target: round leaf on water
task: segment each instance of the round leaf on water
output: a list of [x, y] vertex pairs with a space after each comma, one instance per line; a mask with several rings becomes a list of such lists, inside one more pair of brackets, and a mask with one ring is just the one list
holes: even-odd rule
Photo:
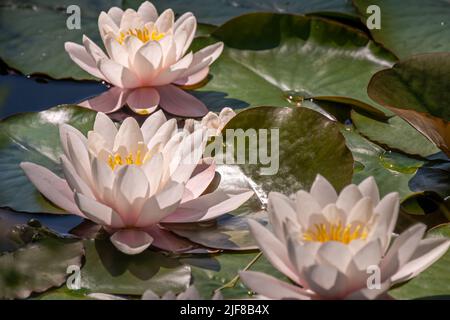
[[62, 175], [59, 158], [62, 153], [60, 142], [58, 124], [67, 123], [85, 133], [92, 128], [96, 113], [80, 107], [72, 106], [59, 106], [37, 113], [30, 113], [18, 114], [5, 119], [0, 122], [0, 206], [11, 208], [18, 211], [33, 212], [62, 213], [61, 209], [55, 207], [39, 193], [25, 175], [19, 164], [24, 161], [32, 162], [46, 167], [58, 175]]

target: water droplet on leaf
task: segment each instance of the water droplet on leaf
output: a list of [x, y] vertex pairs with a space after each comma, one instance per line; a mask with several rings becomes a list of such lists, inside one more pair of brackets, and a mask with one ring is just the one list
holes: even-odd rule
[[360, 172], [364, 170], [365, 166], [360, 162], [358, 161], [354, 161], [354, 173]]
[[305, 99], [307, 99], [308, 94], [307, 93], [295, 90], [291, 90], [283, 92], [283, 97], [291, 104], [295, 106], [300, 107]]
[[390, 170], [405, 174], [414, 174], [420, 166], [422, 163], [403, 157], [399, 154], [394, 153], [390, 151], [387, 151], [380, 155], [379, 160], [382, 166]]

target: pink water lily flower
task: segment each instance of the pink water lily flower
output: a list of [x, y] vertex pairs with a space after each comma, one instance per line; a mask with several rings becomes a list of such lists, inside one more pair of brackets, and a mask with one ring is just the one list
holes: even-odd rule
[[69, 213], [78, 215], [102, 226], [111, 234], [111, 241], [119, 250], [127, 254], [138, 254], [151, 245], [168, 251], [181, 251], [187, 249], [186, 241], [172, 234], [167, 228], [174, 224], [208, 221], [237, 208], [251, 197], [254, 192], [246, 190], [238, 191], [229, 194], [219, 189], [205, 193], [215, 176], [215, 164], [213, 159], [202, 157], [207, 138], [204, 127], [189, 133], [179, 128], [175, 119], [167, 120], [161, 109], [147, 118], [141, 128], [133, 117], [126, 118], [118, 130], [115, 125], [104, 113], [97, 113], [93, 129], [86, 137], [78, 130], [67, 124], [60, 125], [60, 138], [64, 153], [61, 157], [64, 179], [44, 167], [28, 162], [21, 163], [22, 168], [35, 187], [49, 200]]
[[83, 102], [82, 106], [106, 113], [114, 112], [126, 104], [138, 114], [150, 114], [159, 106], [170, 113], [181, 116], [202, 117], [209, 111], [202, 102], [178, 87], [179, 85], [188, 86], [195, 85], [207, 77], [210, 65], [219, 57], [223, 49], [223, 43], [219, 42], [206, 47], [195, 53], [187, 52], [196, 33], [197, 21], [191, 12], [185, 13], [175, 21], [174, 12], [167, 8], [159, 17], [154, 5], [146, 0], [137, 11], [131, 9], [123, 10], [115, 6], [107, 12], [102, 12], [98, 18], [99, 29], [107, 54], [84, 34], [82, 45], [66, 41], [65, 48], [73, 61], [90, 74], [113, 85], [110, 90], [97, 97]]
[[318, 176], [309, 192], [301, 190], [292, 199], [274, 191], [269, 194], [268, 212], [272, 228], [272, 232], [255, 221], [249, 221], [250, 228], [261, 250], [274, 267], [291, 279], [294, 284], [284, 282], [263, 273], [248, 271], [240, 273], [242, 281], [252, 290], [265, 297], [273, 299], [369, 299], [384, 298], [386, 293], [391, 286], [408, 280], [416, 276], [440, 258], [449, 249], [450, 241], [446, 238], [423, 238], [425, 226], [420, 224], [413, 226], [402, 233], [392, 242], [391, 238], [397, 220], [399, 208], [399, 193], [390, 193], [380, 200], [378, 187], [372, 176], [358, 185], [351, 184], [343, 189], [339, 195], [325, 178]]

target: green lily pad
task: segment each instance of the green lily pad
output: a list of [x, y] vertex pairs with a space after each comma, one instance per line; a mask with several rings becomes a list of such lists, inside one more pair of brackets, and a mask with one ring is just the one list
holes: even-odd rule
[[58, 175], [62, 175], [59, 158], [62, 152], [59, 140], [58, 124], [67, 123], [77, 128], [84, 133], [92, 129], [96, 113], [80, 107], [72, 106], [59, 106], [37, 113], [27, 113], [14, 115], [0, 122], [0, 206], [12, 208], [17, 211], [32, 212], [63, 213], [64, 211], [55, 207], [41, 195], [29, 181], [19, 166], [22, 161], [29, 161], [47, 167]]
[[[263, 0], [256, 1], [250, 0], [220, 0], [216, 1], [206, 0], [192, 0], [188, 1], [182, 0], [153, 0], [152, 2], [160, 12], [166, 9], [170, 8], [180, 15], [187, 11], [193, 12], [199, 22], [219, 25], [234, 17], [247, 13], [254, 12], [274, 12], [283, 13], [287, 12], [291, 13], [316, 14], [320, 14], [326, 16], [336, 16], [354, 19], [358, 15], [348, 0], [323, 0], [293, 1]], [[123, 8], [131, 7], [136, 8], [143, 2], [140, 0], [123, 0]]]
[[82, 243], [79, 241], [73, 241], [69, 242], [58, 239], [48, 238], [36, 243], [32, 243], [12, 253], [6, 253], [0, 256], [0, 299], [26, 298], [33, 292], [42, 292], [52, 287], [59, 286], [65, 282], [67, 275], [67, 268], [72, 265], [81, 266], [81, 259], [84, 252]]
[[450, 72], [450, 53], [436, 53], [432, 54], [425, 54], [412, 57], [397, 63], [391, 68], [379, 72], [372, 78], [368, 87], [368, 95], [375, 101], [387, 107], [412, 110], [419, 112], [427, 113], [431, 115], [445, 120], [450, 122], [450, 110], [448, 106], [450, 103], [450, 81], [447, 76]]
[[175, 259], [164, 255], [160, 253], [147, 250], [136, 256], [132, 256], [126, 255], [118, 251], [109, 240], [85, 240], [86, 262], [81, 271], [81, 287], [92, 292], [99, 292], [111, 294], [136, 295], [142, 295], [147, 289], [151, 289], [156, 293], [161, 295], [170, 290], [174, 292], [179, 292], [183, 291], [188, 287], [191, 277], [191, 271], [189, 266], [183, 265]]
[[348, 126], [341, 131], [345, 137], [347, 145], [352, 152], [355, 160], [355, 168], [353, 178], [354, 183], [358, 183], [370, 176], [374, 176], [379, 188], [380, 192], [383, 196], [394, 191], [399, 192], [401, 199], [405, 198], [413, 193], [409, 186], [409, 181], [413, 178], [417, 171], [424, 162], [416, 159], [410, 158], [405, 155], [396, 152], [388, 151], [366, 139], [359, 134], [352, 128]]
[[[424, 271], [415, 278], [403, 285], [390, 291], [389, 294], [398, 299], [412, 299], [423, 298], [421, 299], [444, 297], [448, 298], [450, 295], [450, 274], [448, 271], [448, 267], [450, 264], [450, 250], [442, 257], [430, 267]], [[450, 238], [450, 224], [444, 224], [429, 231], [428, 235], [431, 236], [445, 237]]]
[[192, 48], [196, 50], [219, 40], [225, 42], [225, 48], [221, 56], [210, 68], [210, 80], [200, 91], [226, 94], [227, 98], [236, 99], [252, 106], [266, 105], [281, 106], [296, 106], [299, 99], [318, 96], [347, 97], [367, 103], [374, 104], [367, 96], [366, 88], [371, 76], [376, 72], [392, 65], [395, 59], [389, 52], [374, 43], [364, 34], [356, 29], [325, 19], [284, 14], [255, 13], [241, 16], [229, 21], [214, 31], [210, 37], [200, 37], [195, 39]]
[[415, 56], [406, 60], [398, 62], [393, 68], [381, 71], [374, 75], [368, 86], [368, 94], [373, 100], [382, 105], [389, 108], [407, 121], [450, 156], [450, 110], [448, 106], [450, 102], [450, 82], [448, 78], [450, 71], [450, 53], [435, 53]]
[[[236, 143], [232, 154], [241, 171], [245, 175], [242, 179], [247, 180], [264, 203], [266, 194], [271, 191], [277, 191], [286, 194], [290, 194], [302, 189], [309, 189], [317, 174], [321, 174], [329, 180], [337, 189], [341, 189], [351, 181], [353, 161], [352, 156], [345, 144], [345, 140], [341, 134], [338, 125], [317, 112], [304, 108], [257, 107], [245, 110], [237, 114], [226, 126], [223, 132], [226, 140], [227, 130], [236, 130], [241, 129], [248, 134], [255, 133], [259, 141], [263, 142], [264, 133], [267, 132], [267, 143], [260, 143], [258, 152], [253, 145], [246, 143], [245, 155], [238, 150], [243, 143]], [[265, 151], [271, 156], [266, 160], [258, 156]], [[251, 164], [249, 155], [255, 156], [255, 163]], [[236, 136], [238, 131], [232, 131]], [[242, 163], [244, 155], [246, 162]]]
[[439, 152], [439, 149], [431, 142], [405, 121], [399, 117], [396, 116], [389, 119], [385, 122], [379, 121], [363, 115], [356, 112], [352, 112], [351, 116], [354, 124], [360, 133], [369, 139], [379, 144], [384, 145], [392, 149], [398, 150], [411, 155], [418, 155], [425, 157]]
[[47, 237], [66, 238], [72, 237], [73, 236], [68, 234], [69, 230], [80, 223], [81, 218], [71, 215], [66, 215], [60, 216], [54, 215], [34, 214], [14, 212], [10, 210], [0, 209], [0, 253], [14, 251], [33, 241]]
[[371, 5], [376, 5], [380, 8], [381, 18], [381, 29], [374, 29], [370, 31], [374, 39], [393, 52], [399, 57], [403, 58], [422, 53], [450, 51], [450, 44], [448, 40], [450, 37], [450, 2], [443, 0], [405, 0], [401, 1], [395, 0], [353, 0], [353, 3], [361, 14], [363, 24], [369, 15], [366, 10]]
[[[103, 0], [95, 1], [83, 0], [75, 1], [65, 0], [56, 2], [49, 0], [27, 0], [18, 2], [8, 0], [0, 5], [0, 41], [2, 45], [0, 49], [0, 58], [9, 66], [25, 74], [45, 74], [56, 79], [71, 78], [79, 80], [96, 79], [73, 63], [64, 49], [64, 42], [69, 41], [80, 43], [84, 33], [97, 43], [101, 43], [97, 22], [100, 12], [114, 6], [120, 6], [121, 0]], [[66, 23], [70, 15], [66, 13], [66, 8], [74, 4], [79, 6], [81, 14], [81, 29], [68, 29]]]
[[249, 270], [263, 272], [281, 279], [286, 279], [283, 275], [276, 270], [263, 256], [254, 252], [249, 253], [226, 253], [218, 255], [200, 256], [195, 256], [181, 259], [183, 262], [191, 266], [192, 272], [193, 283], [204, 298], [208, 298], [212, 296], [215, 291], [219, 289], [226, 299], [250, 298], [253, 294], [243, 283], [239, 281], [238, 272], [247, 268]]
[[[19, 2], [11, 0], [4, 0], [0, 5], [0, 40], [2, 44], [0, 48], [0, 58], [10, 67], [26, 75], [35, 74], [44, 74], [56, 79], [99, 80], [83, 70], [71, 60], [64, 48], [64, 43], [70, 41], [81, 44], [83, 34], [87, 36], [101, 47], [103, 47], [98, 28], [98, 17], [102, 11], [106, 11], [113, 6], [121, 7], [122, 0], [99, 0], [95, 1], [85, 0], [72, 1], [68, 0], [59, 1], [45, 0], [23, 0]], [[68, 29], [66, 22], [70, 15], [66, 11], [70, 5], [77, 5], [80, 9], [80, 29]], [[198, 35], [208, 35], [215, 27], [202, 24], [198, 24]]]
[[62, 286], [64, 287], [53, 289], [52, 289], [36, 297], [35, 299], [40, 300], [96, 300], [91, 298], [86, 294], [90, 293], [86, 290], [82, 289], [76, 290], [72, 290], [66, 287], [67, 286]]

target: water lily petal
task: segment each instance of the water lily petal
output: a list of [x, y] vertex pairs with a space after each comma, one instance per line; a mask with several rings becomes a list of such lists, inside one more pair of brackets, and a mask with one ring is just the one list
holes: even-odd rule
[[394, 283], [404, 282], [416, 276], [435, 262], [445, 254], [448, 250], [450, 246], [450, 241], [446, 238], [430, 238], [422, 240], [408, 263], [407, 263], [395, 274], [391, 277], [391, 281]]
[[108, 59], [103, 59], [98, 62], [98, 67], [108, 82], [118, 87], [123, 88], [134, 88], [140, 86], [140, 81], [136, 75], [128, 68], [112, 60]]
[[92, 56], [86, 51], [85, 47], [75, 43], [71, 42], [65, 42], [65, 49], [68, 54], [73, 61], [81, 68], [90, 74], [100, 79], [105, 80], [107, 79], [99, 69], [96, 62]]
[[167, 120], [162, 110], [159, 110], [148, 117], [144, 122], [141, 127], [141, 131], [143, 132], [144, 140], [145, 143], [148, 143], [149, 141], [155, 134], [159, 129]]
[[136, 73], [140, 79], [143, 84], [147, 85], [151, 85], [153, 79], [157, 74], [162, 65], [163, 59], [163, 50], [159, 42], [155, 41], [149, 41], [140, 47], [135, 54], [131, 64]]
[[193, 248], [193, 243], [189, 241], [174, 234], [168, 230], [164, 229], [157, 225], [155, 225], [145, 229], [154, 239], [152, 245], [160, 249], [171, 252], [183, 252], [189, 250]]
[[328, 265], [314, 265], [304, 270], [305, 280], [308, 284], [309, 288], [316, 293], [322, 298], [329, 298], [333, 299], [340, 298], [344, 298], [347, 294], [347, 286], [349, 282], [345, 275], [336, 268], [336, 267]]
[[242, 282], [253, 291], [265, 297], [278, 300], [283, 299], [292, 299], [309, 300], [313, 297], [311, 293], [299, 287], [279, 280], [273, 277], [268, 275], [261, 272], [249, 271], [240, 271], [239, 275]]
[[155, 25], [157, 28], [158, 32], [162, 33], [166, 33], [171, 29], [173, 28], [175, 20], [175, 16], [173, 10], [171, 9], [166, 9], [157, 19], [155, 23]]
[[206, 67], [210, 65], [219, 57], [223, 50], [224, 45], [221, 41], [212, 45], [206, 47], [200, 50], [194, 54], [192, 62], [189, 68], [182, 74], [180, 78], [185, 78], [195, 74], [199, 72]]
[[362, 181], [358, 186], [359, 189], [363, 196], [371, 198], [374, 205], [377, 205], [380, 200], [379, 190], [376, 182], [374, 178], [374, 177], [371, 176]]
[[133, 117], [127, 117], [123, 122], [119, 129], [114, 142], [114, 151], [117, 151], [121, 146], [126, 148], [127, 152], [135, 155], [139, 148], [139, 144], [144, 142], [143, 135], [138, 123]]
[[129, 93], [128, 91], [118, 87], [112, 87], [112, 88], [96, 97], [83, 101], [79, 105], [89, 109], [91, 109], [99, 112], [110, 113], [114, 112], [120, 109], [126, 102], [127, 97]]
[[97, 112], [96, 118], [94, 124], [93, 131], [99, 134], [103, 139], [108, 149], [108, 150], [112, 150], [114, 145], [114, 139], [118, 132], [117, 128], [112, 120], [107, 116], [103, 113], [99, 112], [98, 114]]
[[95, 64], [102, 59], [107, 58], [109, 58], [107, 56], [101, 48], [96, 44], [88, 37], [84, 34], [82, 40], [87, 53], [91, 55], [95, 62]]
[[182, 223], [204, 221], [215, 219], [219, 216], [232, 211], [239, 207], [251, 197], [254, 195], [253, 191], [249, 191], [234, 195], [229, 195], [220, 190], [213, 191], [214, 192], [201, 196], [196, 199], [183, 203], [177, 210], [162, 221], [165, 223]]
[[162, 220], [168, 215], [172, 213], [178, 206], [181, 200], [184, 190], [184, 185], [177, 183], [172, 183], [162, 191], [147, 199], [144, 204], [135, 225], [139, 227], [146, 227], [158, 223]]
[[147, 87], [142, 88], [137, 88], [131, 92], [127, 99], [127, 103], [130, 108], [135, 112], [141, 114], [149, 114], [153, 112], [158, 106], [160, 98], [157, 90]]
[[336, 202], [338, 197], [336, 191], [332, 185], [325, 178], [318, 174], [311, 188], [310, 193], [317, 201], [321, 207], [325, 207], [327, 204]]
[[141, 17], [144, 23], [155, 21], [158, 17], [158, 15], [157, 11], [155, 7], [151, 2], [147, 1], [144, 1], [139, 7], [137, 11], [137, 12]]
[[98, 23], [99, 31], [103, 41], [106, 35], [110, 29], [113, 33], [117, 34], [119, 30], [119, 26], [116, 23], [111, 16], [110, 16], [105, 12], [101, 12], [98, 19]]
[[150, 150], [159, 144], [165, 145], [177, 132], [177, 130], [178, 132], [176, 119], [171, 119], [162, 124], [158, 129], [156, 133], [148, 140], [147, 145], [148, 149]]
[[135, 255], [140, 253], [147, 249], [150, 246], [154, 239], [147, 233], [143, 231], [136, 230], [130, 229], [124, 229], [116, 232], [111, 236], [110, 240], [118, 250], [126, 254], [131, 255]]
[[268, 229], [264, 227], [258, 222], [249, 218], [248, 223], [251, 232], [260, 249], [264, 254], [264, 255], [273, 266], [292, 280], [297, 283], [301, 283], [300, 279], [296, 272], [296, 271], [289, 258], [286, 246], [275, 237]]
[[105, 46], [110, 58], [115, 62], [125, 67], [129, 68], [129, 56], [128, 51], [127, 51], [125, 46], [124, 46], [118, 42], [114, 35], [107, 35], [104, 40]]
[[71, 189], [75, 192], [80, 193], [90, 198], [95, 199], [95, 197], [91, 189], [88, 185], [78, 174], [72, 164], [66, 156], [62, 154], [61, 158], [61, 162], [65, 178]]
[[76, 172], [87, 184], [91, 184], [91, 170], [89, 154], [87, 149], [86, 142], [77, 135], [72, 132], [67, 132], [67, 146], [68, 150], [69, 158]]
[[114, 228], [121, 228], [125, 226], [119, 214], [117, 213], [111, 208], [99, 202], [80, 193], [75, 193], [75, 200], [77, 204], [80, 209], [84, 214], [86, 218], [100, 225], [109, 227]]
[[367, 223], [373, 215], [373, 209], [374, 209], [373, 205], [373, 201], [371, 197], [364, 197], [358, 201], [353, 207], [349, 213], [347, 219], [347, 223], [351, 224], [356, 222], [363, 223]]
[[185, 186], [185, 191], [189, 191], [183, 195], [182, 203], [186, 202], [199, 197], [203, 193], [213, 180], [215, 176], [216, 166], [215, 161], [211, 158], [207, 159], [203, 159], [203, 163], [198, 165], [196, 171], [201, 170], [197, 174], [195, 170], [192, 176], [187, 182]]
[[296, 193], [295, 201], [296, 203], [296, 219], [299, 223], [305, 227], [307, 227], [309, 222], [309, 218], [312, 214], [321, 212], [321, 207], [314, 197], [306, 191], [301, 190]]
[[346, 212], [350, 212], [353, 207], [362, 197], [362, 195], [359, 189], [356, 185], [352, 184], [350, 184], [343, 189], [339, 195], [337, 200], [336, 203], [337, 207], [341, 208], [342, 209]]
[[76, 204], [74, 198], [74, 194], [65, 180], [62, 179], [46, 168], [29, 162], [22, 162], [20, 166], [24, 171], [26, 175], [36, 188], [43, 196], [56, 205], [69, 213], [72, 213], [84, 217], [83, 213], [79, 209]]
[[174, 34], [176, 39], [177, 51], [177, 60], [184, 55], [190, 46], [194, 38], [197, 26], [197, 22], [194, 16], [190, 13], [186, 13], [176, 21], [175, 28], [175, 32]]
[[68, 138], [68, 134], [69, 132], [77, 136], [81, 142], [82, 141], [87, 147], [87, 140], [85, 136], [77, 129], [67, 124], [64, 123], [59, 125], [59, 134], [62, 147], [65, 155], [71, 160], [68, 148], [68, 141], [67, 143]]
[[189, 53], [181, 59], [167, 68], [161, 72], [151, 81], [152, 85], [156, 86], [160, 86], [169, 84], [173, 82], [178, 79], [183, 72], [188, 68], [191, 63], [193, 55]]
[[117, 7], [113, 7], [109, 9], [107, 13], [109, 17], [113, 20], [117, 27], [121, 26], [120, 25], [121, 19], [123, 15], [124, 11], [121, 8]]
[[422, 224], [416, 224], [405, 231], [397, 237], [389, 249], [389, 250], [383, 259], [380, 265], [382, 272], [383, 281], [388, 278], [392, 276], [400, 270], [410, 259], [416, 251], [425, 232], [426, 226]]
[[203, 116], [207, 114], [208, 110], [204, 104], [199, 100], [191, 95], [173, 85], [169, 85], [165, 86], [159, 87], [157, 89], [160, 95], [160, 106], [166, 111], [175, 115], [182, 116], [199, 117]]
[[293, 207], [293, 202], [289, 198], [282, 194], [277, 192], [270, 192], [268, 196], [269, 198], [268, 208], [269, 216], [269, 221], [270, 221], [275, 233], [280, 239], [284, 238], [282, 229], [283, 223], [286, 219], [297, 220], [297, 214]]
[[192, 86], [197, 84], [204, 80], [208, 75], [209, 73], [209, 67], [205, 67], [196, 73], [192, 74], [193, 75], [185, 76], [183, 73], [183, 78], [177, 80], [173, 82], [174, 84], [182, 86]]

